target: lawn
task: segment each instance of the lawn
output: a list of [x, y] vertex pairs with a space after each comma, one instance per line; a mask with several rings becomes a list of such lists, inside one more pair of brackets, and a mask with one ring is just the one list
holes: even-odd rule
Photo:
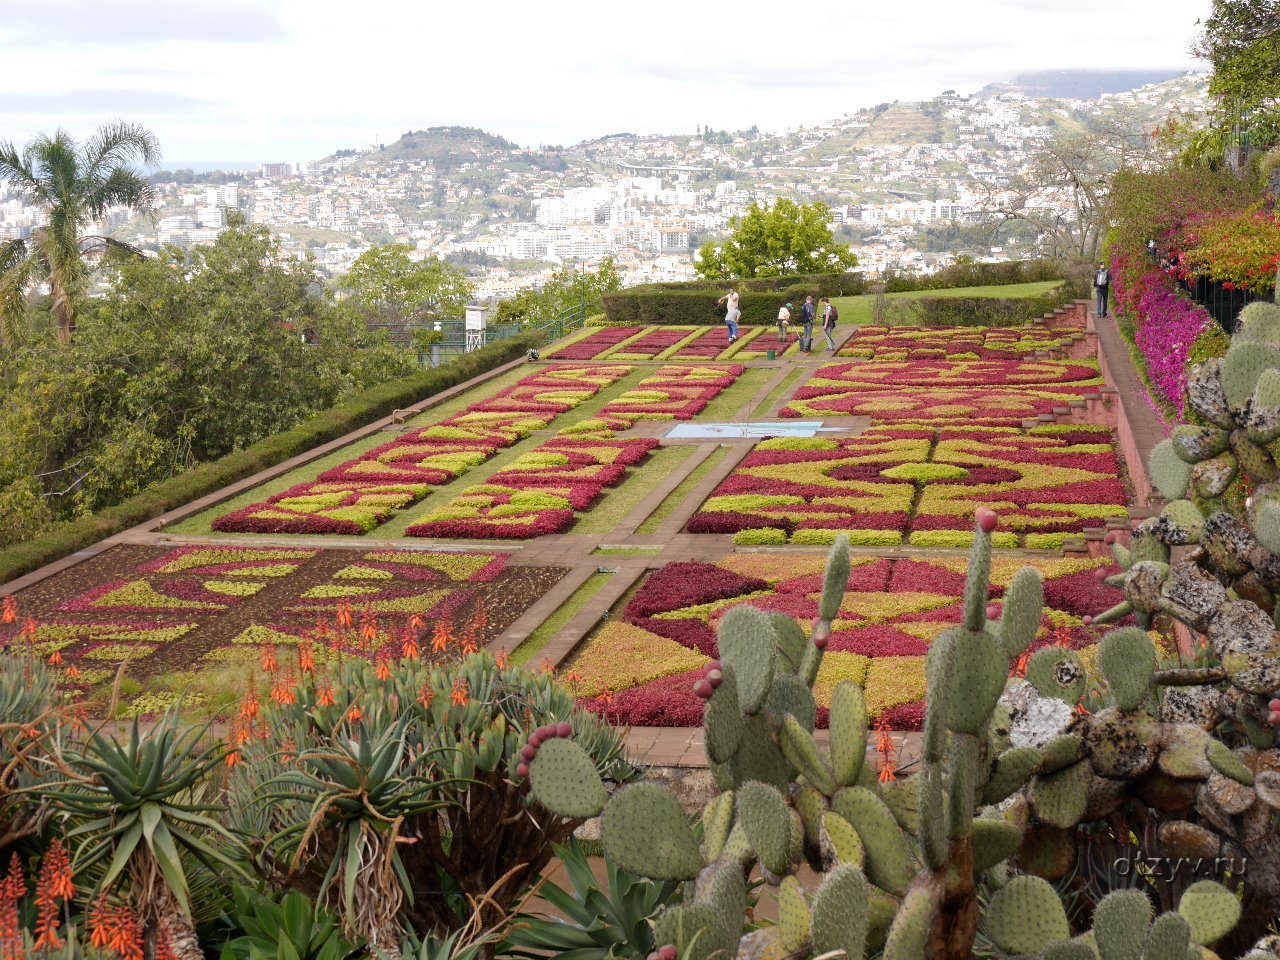
[[[885, 294], [890, 301], [926, 298], [959, 298], [964, 297], [1020, 299], [1039, 296], [1061, 285], [1061, 280], [1030, 283], [904, 292]], [[869, 324], [872, 320], [872, 308], [876, 298], [873, 294], [856, 296], [833, 298], [832, 302], [838, 308], [840, 324]]]

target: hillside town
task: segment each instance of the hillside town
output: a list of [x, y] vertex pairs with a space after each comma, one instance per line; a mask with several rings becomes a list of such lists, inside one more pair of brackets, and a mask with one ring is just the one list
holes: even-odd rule
[[[961, 255], [997, 261], [1036, 254], [1042, 238], [1024, 226], [997, 232], [964, 229], [999, 220], [1012, 201], [1012, 185], [1050, 139], [1122, 123], [1149, 132], [1171, 115], [1194, 117], [1207, 107], [1206, 75], [1191, 73], [1129, 91], [1090, 98], [1035, 98], [1006, 83], [969, 95], [948, 91], [928, 102], [881, 104], [823, 123], [775, 133], [698, 128], [693, 135], [612, 135], [567, 147], [522, 148], [493, 135], [461, 127], [408, 132], [396, 143], [344, 150], [315, 161], [263, 163], [255, 170], [156, 179], [154, 216], [130, 219], [124, 212], [109, 217], [103, 231], [145, 249], [212, 242], [236, 211], [279, 236], [288, 252], [311, 259], [329, 276], [340, 276], [370, 245], [395, 241], [467, 267], [481, 297], [505, 297], [537, 284], [559, 265], [589, 265], [613, 257], [627, 284], [693, 277], [693, 257], [700, 244], [726, 235], [730, 219], [777, 196], [827, 203], [837, 238], [850, 244], [865, 269], [932, 272]], [[40, 211], [0, 185], [0, 238], [27, 236], [40, 225]], [[1049, 191], [1031, 202], [1069, 210], [1069, 198]], [[930, 243], [930, 232], [948, 230], [945, 243]]]

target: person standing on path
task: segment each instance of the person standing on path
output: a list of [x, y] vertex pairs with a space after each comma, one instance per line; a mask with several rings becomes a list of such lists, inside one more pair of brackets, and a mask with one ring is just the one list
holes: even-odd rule
[[1104, 262], [1100, 262], [1094, 278], [1097, 298], [1096, 303], [1096, 314], [1100, 317], [1108, 317], [1108, 299], [1110, 279], [1110, 273]]
[[787, 303], [778, 311], [779, 343], [785, 343], [791, 320], [791, 315], [792, 303]]
[[739, 293], [731, 287], [726, 295], [716, 302], [720, 305], [727, 304], [727, 309], [725, 321], [728, 331], [728, 341], [731, 345], [738, 339], [738, 320], [740, 316], [739, 303]]
[[801, 340], [801, 351], [807, 354], [811, 352], [813, 335], [813, 330], [816, 312], [813, 295], [808, 295], [801, 309], [801, 319], [803, 326]]
[[822, 297], [822, 310], [823, 332], [830, 350], [834, 354], [836, 350], [836, 346], [833, 335], [838, 317], [838, 309], [830, 303], [830, 297]]

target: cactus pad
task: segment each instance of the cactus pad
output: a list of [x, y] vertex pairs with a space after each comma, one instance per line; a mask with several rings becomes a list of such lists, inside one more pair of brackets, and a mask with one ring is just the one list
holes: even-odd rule
[[1203, 531], [1205, 517], [1194, 503], [1186, 499], [1173, 500], [1165, 506], [1160, 517], [1160, 527], [1163, 541], [1171, 545], [1184, 545], [1197, 543]]
[[1170, 500], [1180, 498], [1186, 495], [1189, 487], [1191, 468], [1189, 464], [1178, 456], [1171, 440], [1166, 439], [1157, 444], [1152, 450], [1148, 463], [1151, 480], [1163, 497]]
[[906, 780], [891, 781], [881, 785], [879, 791], [881, 799], [890, 810], [901, 828], [911, 833], [915, 833], [919, 830], [920, 818], [921, 792], [919, 779], [914, 777]]
[[975, 873], [991, 868], [1010, 857], [1018, 850], [1022, 837], [1022, 831], [1016, 826], [1002, 820], [980, 818], [974, 820], [972, 824], [973, 858], [973, 869]]
[[1212, 358], [1193, 367], [1187, 381], [1187, 400], [1194, 410], [1210, 422], [1225, 429], [1233, 429], [1236, 425], [1226, 399], [1222, 378], [1224, 363], [1223, 358]]
[[1219, 740], [1211, 738], [1208, 742], [1206, 755], [1211, 765], [1222, 775], [1245, 786], [1253, 786], [1255, 779], [1253, 772], [1224, 744]]
[[693, 832], [678, 801], [664, 788], [656, 784], [638, 783], [619, 790], [606, 806], [602, 815], [601, 830], [605, 852], [622, 868], [636, 874], [658, 880], [680, 881], [694, 879], [704, 864]]
[[572, 819], [586, 819], [599, 815], [606, 803], [607, 795], [604, 785], [589, 755], [577, 744], [569, 739], [554, 738], [542, 743], [529, 766], [530, 789], [535, 799], [543, 806], [560, 816]]
[[1104, 636], [1099, 647], [1098, 662], [1116, 706], [1124, 712], [1138, 709], [1151, 691], [1156, 661], [1155, 649], [1147, 633], [1133, 626], [1112, 631]]
[[1040, 960], [1098, 960], [1098, 953], [1089, 944], [1073, 941], [1068, 941], [1054, 944], [1044, 950], [1040, 956]]
[[866, 879], [856, 866], [844, 864], [829, 872], [814, 897], [812, 912], [812, 938], [815, 950], [819, 954], [840, 950], [849, 958], [861, 958], [864, 953], [868, 921], [868, 893]]
[[773, 785], [757, 782], [748, 782], [737, 791], [735, 807], [748, 841], [757, 854], [763, 866], [776, 875], [786, 875], [791, 865], [791, 821], [789, 809], [783, 796]]
[[1091, 771], [1089, 764], [1082, 762], [1070, 765], [1055, 773], [1037, 776], [1032, 784], [1031, 795], [1038, 819], [1049, 825], [1064, 828], [1075, 826], [1083, 816], [1087, 805], [1087, 792]]
[[709, 862], [719, 859], [727, 841], [734, 822], [734, 794], [731, 790], [715, 795], [704, 807], [701, 820], [703, 830], [702, 851], [704, 859]]
[[793, 875], [784, 878], [779, 888], [777, 901], [779, 937], [783, 947], [790, 953], [798, 953], [808, 944], [810, 937], [810, 910], [800, 883]]
[[654, 921], [654, 943], [676, 946], [680, 960], [707, 960], [732, 956], [737, 948], [741, 924], [739, 919], [736, 930], [727, 926], [717, 910], [706, 904], [693, 903], [666, 908]]
[[936, 907], [928, 889], [918, 887], [911, 890], [902, 901], [893, 920], [888, 933], [883, 954], [883, 960], [919, 960], [925, 956], [931, 926]]
[[1239, 462], [1240, 467], [1255, 485], [1274, 481], [1280, 477], [1280, 470], [1268, 449], [1250, 439], [1244, 430], [1235, 430], [1231, 436], [1232, 451]]
[[794, 619], [781, 612], [767, 612], [766, 616], [775, 631], [778, 640], [776, 672], [795, 673], [799, 667], [808, 641], [803, 631]]
[[850, 571], [849, 544], [847, 536], [842, 534], [836, 539], [829, 552], [819, 604], [819, 618], [830, 622], [837, 617], [847, 587]]
[[1142, 960], [1184, 960], [1188, 955], [1191, 944], [1191, 928], [1186, 919], [1177, 913], [1166, 913], [1156, 918], [1147, 934]]
[[[1002, 653], [994, 637], [985, 630], [973, 631], [958, 626], [944, 631], [952, 644], [954, 659], [946, 676], [947, 726], [955, 732], [973, 734], [981, 733], [1004, 688], [1008, 673], [1008, 660]], [[971, 568], [970, 579], [975, 576]]]
[[722, 663], [731, 666], [736, 675], [741, 711], [749, 715], [757, 713], [763, 708], [773, 680], [777, 639], [774, 629], [766, 615], [756, 608], [748, 605], [741, 605], [731, 609], [723, 618], [718, 633], [718, 648]]
[[827, 808], [825, 797], [812, 787], [801, 785], [792, 792], [792, 804], [801, 819], [807, 841], [812, 845], [817, 845], [821, 831], [822, 817]]
[[1187, 424], [1182, 424], [1175, 427], [1170, 437], [1176, 455], [1188, 464], [1193, 464], [1216, 456], [1226, 451], [1229, 445], [1229, 432], [1223, 429], [1209, 426], [1198, 426]]
[[703, 720], [705, 745], [708, 757], [713, 763], [727, 763], [736, 752], [746, 729], [746, 723], [741, 713], [736, 673], [731, 666], [723, 663], [721, 684], [707, 701]]
[[1085, 691], [1086, 683], [1086, 673], [1078, 655], [1070, 649], [1049, 645], [1035, 652], [1029, 660], [1026, 670], [1026, 678], [1041, 695], [1054, 697], [1074, 706], [1079, 702]]
[[815, 787], [827, 797], [835, 793], [836, 783], [833, 774], [820, 755], [813, 737], [792, 714], [788, 713], [784, 718], [779, 729], [779, 740], [784, 756], [794, 766], [810, 785]]
[[1094, 937], [1103, 960], [1141, 960], [1147, 929], [1152, 919], [1151, 901], [1139, 890], [1116, 890], [1106, 895], [1098, 904], [1094, 912], [1093, 925]]
[[1031, 747], [1021, 747], [1005, 751], [997, 758], [993, 770], [986, 783], [982, 786], [979, 801], [985, 805], [999, 803], [1021, 788], [1040, 765], [1041, 756], [1039, 751]]
[[1265, 370], [1280, 367], [1280, 347], [1258, 342], [1237, 341], [1232, 344], [1223, 360], [1221, 378], [1225, 398], [1232, 412], [1238, 416], [1247, 408], [1260, 378]]
[[1234, 453], [1227, 452], [1193, 465], [1191, 472], [1191, 488], [1195, 496], [1203, 498], [1217, 498], [1224, 494], [1239, 474], [1239, 462]]
[[1072, 734], [1060, 734], [1052, 739], [1041, 748], [1041, 758], [1039, 772], [1043, 774], [1050, 774], [1074, 763], [1083, 756], [1083, 742], [1079, 736]]
[[817, 707], [811, 688], [796, 676], [789, 674], [775, 674], [766, 702], [766, 708], [778, 720], [788, 714], [794, 715], [803, 730], [812, 731], [816, 723]]
[[868, 879], [887, 892], [899, 896], [905, 892], [910, 880], [906, 842], [890, 810], [873, 792], [861, 787], [847, 787], [838, 791], [832, 801], [832, 809], [855, 828], [863, 844]]
[[1264, 444], [1270, 443], [1280, 435], [1280, 371], [1273, 369], [1264, 372], [1257, 383], [1245, 427], [1250, 439], [1257, 443]]
[[1026, 567], [1016, 572], [1005, 592], [1002, 612], [999, 627], [999, 643], [1002, 654], [1012, 662], [1024, 652], [1035, 638], [1040, 625], [1043, 601], [1043, 586], [1040, 575], [1034, 568]]
[[1177, 911], [1190, 925], [1191, 938], [1194, 943], [1205, 946], [1221, 938], [1235, 926], [1241, 916], [1241, 905], [1235, 895], [1215, 881], [1203, 880], [1193, 884], [1183, 892]]
[[865, 861], [865, 851], [857, 832], [844, 818], [833, 812], [827, 811], [821, 816], [820, 842], [823, 864], [846, 863], [862, 868]]
[[850, 786], [856, 783], [865, 759], [868, 733], [864, 691], [861, 686], [850, 681], [843, 681], [835, 687], [831, 696], [829, 719], [831, 761], [837, 783], [842, 786]]
[[988, 936], [1005, 952], [1017, 954], [1036, 953], [1055, 943], [1069, 939], [1070, 930], [1064, 908], [1053, 887], [1046, 880], [1031, 876], [1016, 876], [993, 896], [986, 913]]
[[1280, 343], [1280, 308], [1275, 304], [1264, 301], [1255, 301], [1245, 306], [1238, 316], [1236, 340], [1274, 344]]

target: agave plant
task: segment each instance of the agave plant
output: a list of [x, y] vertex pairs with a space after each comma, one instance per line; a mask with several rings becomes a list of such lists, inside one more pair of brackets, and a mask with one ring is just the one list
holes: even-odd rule
[[278, 904], [265, 895], [243, 887], [234, 889], [234, 921], [242, 933], [225, 944], [221, 953], [222, 960], [349, 960], [361, 952], [341, 936], [337, 920], [329, 911], [316, 907], [308, 898], [297, 892], [287, 893]]
[[122, 898], [130, 901], [150, 952], [162, 932], [177, 956], [202, 957], [196, 938], [191, 906], [191, 882], [183, 858], [192, 857], [211, 872], [222, 870], [245, 877], [235, 853], [242, 848], [236, 838], [209, 815], [218, 808], [204, 797], [205, 784], [225, 755], [223, 747], [203, 742], [207, 728], [183, 727], [177, 709], [166, 712], [155, 726], [144, 733], [135, 719], [127, 741], [95, 733], [82, 743], [71, 743], [60, 750], [59, 765], [65, 777], [44, 794], [49, 800], [70, 814], [74, 825], [65, 837], [79, 843], [73, 861], [77, 876], [98, 875], [95, 894], [104, 895], [123, 884]]
[[627, 872], [606, 856], [604, 885], [597, 879], [587, 856], [577, 839], [572, 837], [567, 844], [554, 847], [572, 888], [567, 889], [549, 880], [537, 888], [537, 894], [566, 919], [558, 921], [539, 914], [518, 914], [503, 945], [503, 954], [517, 957], [540, 958], [552, 955], [571, 960], [610, 960], [615, 957], [642, 960], [656, 948], [651, 921], [662, 908], [678, 899], [679, 883], [652, 880]]

